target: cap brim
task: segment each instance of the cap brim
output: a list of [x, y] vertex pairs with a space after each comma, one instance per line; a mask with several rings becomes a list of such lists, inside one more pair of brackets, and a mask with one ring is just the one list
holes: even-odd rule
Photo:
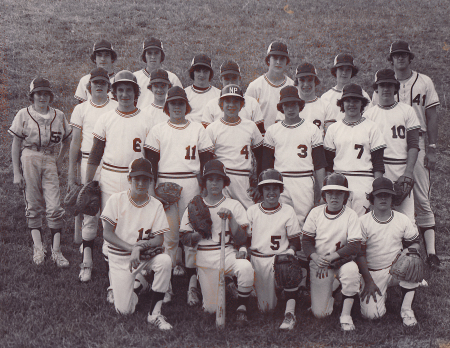
[[240, 72], [239, 72], [235, 70], [227, 70], [222, 72], [221, 71], [220, 76], [228, 75], [226, 74], [231, 74], [241, 76]]
[[344, 95], [338, 100], [341, 101], [342, 101], [347, 98], [354, 97], [352, 98], [357, 98], [363, 100], [367, 100], [369, 102], [366, 97], [360, 95], [355, 93], [351, 93]]
[[281, 113], [283, 109], [282, 106], [284, 103], [293, 102], [301, 103], [303, 100], [299, 98], [295, 97], [287, 97], [289, 98], [284, 98], [282, 102], [281, 100], [277, 105], [277, 111], [278, 109]]
[[397, 194], [395, 192], [395, 191], [388, 189], [379, 189], [371, 193], [375, 196], [381, 193], [387, 193], [393, 195]]
[[268, 180], [264, 180], [259, 183], [258, 182], [258, 186], [266, 184], [270, 184], [271, 183], [284, 185], [284, 183], [278, 180], [272, 179], [266, 179]]
[[321, 191], [326, 191], [335, 190], [349, 192], [351, 191], [347, 188], [343, 186], [337, 185], [327, 185], [322, 187]]
[[110, 82], [110, 79], [102, 76], [96, 76], [91, 78], [90, 77], [90, 81], [94, 81], [101, 80], [108, 82]]
[[163, 79], [159, 78], [151, 80], [150, 81], [148, 85], [149, 85], [149, 86], [154, 83], [163, 83], [170, 84], [170, 81], [168, 80]]
[[144, 176], [146, 176], [153, 179], [153, 174], [146, 171], [139, 171], [135, 172], [129, 173], [129, 177]]
[[376, 80], [375, 84], [386, 83], [398, 84], [399, 82], [395, 79], [382, 79], [377, 81]]
[[47, 87], [37, 87], [33, 89], [30, 93], [30, 94], [33, 93], [37, 92], [38, 91], [47, 91], [53, 94], [53, 90], [52, 92], [51, 88]]
[[173, 96], [166, 99], [166, 104], [171, 101], [176, 100], [182, 100], [186, 102], [187, 104], [188, 102], [189, 101], [185, 98], [181, 96]]
[[219, 170], [214, 170], [210, 171], [206, 174], [203, 176], [206, 177], [210, 175], [215, 174], [219, 175], [224, 178], [228, 178], [229, 180], [229, 177], [225, 174]]
[[212, 70], [212, 67], [209, 65], [208, 64], [199, 62], [200, 63], [196, 63], [191, 66], [191, 68], [194, 68], [198, 66], [204, 66]]
[[232, 93], [226, 93], [228, 94], [221, 95], [219, 99], [224, 99], [225, 97], [232, 96], [240, 98], [241, 100], [245, 100], [244, 97], [238, 94]]
[[266, 56], [268, 57], [272, 55], [281, 55], [286, 57], [290, 57], [289, 56], [286, 52], [282, 51], [272, 51]]

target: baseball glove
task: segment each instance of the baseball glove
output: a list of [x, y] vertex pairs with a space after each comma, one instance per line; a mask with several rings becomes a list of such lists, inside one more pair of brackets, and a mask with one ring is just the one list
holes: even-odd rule
[[357, 258], [354, 255], [352, 256], [341, 257], [331, 262], [328, 267], [331, 269], [338, 269], [342, 266], [347, 263], [355, 260]]
[[69, 189], [64, 199], [64, 205], [67, 207], [71, 207], [76, 205], [77, 199], [80, 191], [82, 187], [83, 186], [76, 183], [75, 183], [71, 185], [70, 184]]
[[409, 196], [414, 186], [414, 181], [413, 179], [403, 175], [398, 178], [398, 180], [394, 182], [394, 190], [396, 194], [394, 195], [393, 200], [394, 205], [398, 206], [399, 205], [403, 202], [406, 197]]
[[178, 202], [180, 198], [182, 189], [184, 189], [181, 186], [175, 183], [170, 182], [167, 182], [159, 184], [155, 190], [155, 194], [160, 198], [166, 202], [170, 204]]
[[101, 205], [101, 192], [100, 187], [98, 181], [90, 181], [83, 186], [80, 191], [78, 195], [77, 201], [75, 206], [75, 210], [74, 214], [75, 216], [81, 213], [92, 216], [95, 216], [99, 210]]
[[211, 227], [212, 229], [212, 222], [210, 213], [209, 209], [204, 202], [201, 195], [197, 195], [189, 202], [188, 207], [188, 213], [189, 221], [192, 227], [196, 232], [200, 233], [203, 239], [210, 239], [212, 236]]
[[421, 282], [424, 277], [424, 271], [425, 267], [423, 262], [417, 249], [413, 248], [408, 248], [404, 250], [403, 249], [402, 253], [398, 254], [391, 267], [390, 272], [391, 275], [398, 280], [401, 280], [411, 282]]
[[298, 259], [294, 255], [288, 254], [281, 254], [275, 256], [274, 264], [275, 280], [275, 284], [277, 288], [288, 289], [292, 289], [298, 287], [301, 282], [303, 276], [300, 263]]

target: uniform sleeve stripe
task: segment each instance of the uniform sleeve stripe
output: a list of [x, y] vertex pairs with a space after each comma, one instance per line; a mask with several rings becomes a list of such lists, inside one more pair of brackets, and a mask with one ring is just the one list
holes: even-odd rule
[[259, 146], [263, 145], [263, 140], [259, 142], [259, 143], [250, 147], [253, 149], [259, 147]]
[[152, 232], [152, 235], [156, 236], [157, 235], [163, 234], [170, 231], [170, 229], [169, 228], [165, 228], [165, 229], [154, 232]]
[[69, 125], [75, 128], [82, 129], [82, 126], [74, 123], [69, 123]]
[[69, 134], [65, 137], [61, 140], [64, 141], [69, 137], [72, 135], [72, 130], [70, 130]]
[[160, 153], [160, 150], [148, 145], [144, 145], [144, 148], [146, 148], [155, 152]]
[[101, 136], [96, 134], [97, 133], [92, 133], [94, 137], [100, 140], [101, 141], [106, 141], [106, 139], [102, 137]]
[[319, 142], [321, 143], [312, 144], [311, 147], [314, 148], [316, 147], [323, 146], [323, 142]]
[[10, 129], [9, 128], [8, 133], [21, 139], [25, 139], [26, 138], [15, 133]]
[[351, 244], [350, 243], [360, 242], [362, 239], [363, 238], [354, 238], [353, 239], [349, 239], [348, 238], [347, 243]]
[[439, 100], [438, 102], [433, 103], [427, 106], [426, 106], [425, 110], [426, 109], [433, 107], [441, 105], [440, 104]]
[[416, 129], [420, 129], [422, 127], [419, 125], [415, 126], [405, 129], [407, 130], [405, 131], [408, 131]]
[[270, 145], [265, 142], [263, 144], [264, 147], [267, 147], [271, 149], [275, 149], [275, 146]]
[[292, 239], [300, 237], [302, 234], [301, 230], [300, 232], [293, 234], [295, 235], [288, 236], [288, 239]]
[[414, 241], [419, 239], [419, 234], [416, 234], [416, 235], [410, 238], [404, 238], [405, 241]]
[[384, 144], [382, 145], [381, 145], [370, 150], [370, 152], [373, 152], [383, 148], [386, 148], [387, 146], [388, 145]]
[[303, 235], [315, 238], [316, 234], [317, 233], [313, 233], [306, 231], [303, 230], [302, 233]]
[[85, 99], [84, 99], [76, 95], [74, 95], [74, 98], [78, 100], [83, 102], [87, 100]]
[[334, 149], [327, 147], [324, 146], [324, 150], [333, 151], [331, 152], [336, 152], [336, 149]]
[[206, 151], [214, 152], [214, 146], [209, 146], [211, 147], [208, 147], [204, 149], [199, 149], [198, 151], [199, 153], [208, 152]]
[[117, 224], [117, 223], [108, 217], [104, 215], [101, 215], [100, 218], [101, 219], [108, 222], [109, 223], [115, 227]]

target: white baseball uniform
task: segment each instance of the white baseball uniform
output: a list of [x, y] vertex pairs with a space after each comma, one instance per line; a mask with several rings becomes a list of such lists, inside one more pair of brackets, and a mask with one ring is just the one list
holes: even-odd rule
[[[134, 245], [138, 240], [148, 239], [167, 232], [169, 227], [162, 204], [156, 199], [152, 197], [142, 204], [136, 204], [131, 197], [130, 190], [113, 194], [107, 202], [105, 207], [100, 217], [104, 225], [108, 223], [114, 226], [114, 232], [119, 238], [128, 243]], [[135, 275], [129, 271], [131, 252], [109, 243], [108, 250], [111, 285], [114, 295], [114, 304], [117, 312], [124, 314], [129, 314], [133, 313], [138, 300], [134, 290]], [[170, 282], [172, 265], [170, 257], [166, 254], [160, 254], [152, 258], [146, 269], [154, 271], [155, 276], [152, 285], [152, 290], [156, 292], [164, 293], [168, 291]]]
[[[426, 136], [427, 128], [426, 109], [440, 105], [438, 95], [432, 81], [428, 76], [412, 71], [412, 75], [408, 80], [400, 82], [400, 89], [397, 96], [397, 100], [413, 107], [420, 123], [421, 133], [420, 131], [419, 145], [420, 149], [414, 171], [414, 178], [415, 182], [414, 189], [414, 200], [417, 225], [423, 227], [430, 227], [435, 225], [435, 219], [430, 204], [430, 170], [424, 166], [424, 160], [426, 153]], [[378, 104], [378, 94], [374, 92], [372, 104]]]
[[[370, 274], [382, 295], [376, 294], [376, 303], [371, 296], [367, 305], [366, 299], [360, 301], [361, 307], [361, 312], [364, 317], [371, 319], [382, 317], [386, 312], [385, 301], [386, 303], [386, 293], [389, 286], [400, 284], [404, 288], [412, 289], [418, 286], [418, 284], [404, 281], [397, 282], [389, 272], [391, 266], [397, 255], [402, 251], [403, 247], [402, 242], [413, 242], [418, 241], [419, 237], [417, 230], [413, 225], [407, 216], [396, 211], [392, 211], [389, 219], [385, 221], [380, 221], [373, 212], [360, 217], [361, 228], [362, 232], [362, 245], [366, 245], [366, 254], [367, 264]], [[364, 289], [364, 279], [363, 282], [361, 289]]]
[[[87, 89], [87, 86], [90, 80], [90, 74], [86, 74], [88, 75], [83, 76], [80, 80], [75, 93], [74, 98], [82, 102], [89, 100], [91, 97], [91, 95]], [[111, 85], [113, 82], [114, 84], [115, 73], [113, 73], [109, 75]], [[108, 95], [112, 100], [113, 96], [111, 90], [108, 94]]]
[[[136, 76], [137, 82], [140, 88], [140, 95], [137, 104], [137, 108], [143, 109], [153, 103], [154, 99], [153, 93], [147, 88], [150, 81], [151, 73], [152, 72], [148, 72], [146, 68], [140, 70], [133, 73]], [[173, 73], [169, 71], [165, 70], [167, 72], [169, 80], [172, 86], [178, 86], [182, 88], [182, 84], [178, 77]]]
[[35, 111], [32, 105], [27, 108], [20, 109], [7, 133], [22, 139], [21, 163], [23, 176], [25, 181], [24, 195], [26, 207], [27, 226], [32, 229], [42, 227], [42, 216], [45, 211], [48, 227], [54, 229], [59, 229], [63, 227], [64, 210], [60, 204], [60, 194], [59, 181], [54, 153], [57, 146], [71, 135], [72, 130], [63, 113], [59, 110], [49, 107], [47, 114], [43, 115]]
[[187, 95], [191, 109], [192, 109], [190, 113], [186, 115], [186, 119], [195, 122], [201, 123], [203, 113], [203, 109], [207, 104], [211, 100], [220, 97], [220, 90], [213, 86], [209, 86], [206, 90], [200, 90], [196, 88], [192, 85], [185, 88], [185, 91]]
[[151, 104], [147, 106], [142, 109], [142, 112], [148, 114], [148, 116], [150, 120], [150, 124], [149, 128], [150, 130], [154, 127], [153, 126], [159, 123], [167, 122], [169, 120], [169, 116], [163, 111], [163, 107], [157, 105], [152, 102]]
[[[258, 102], [253, 98], [249, 96], [244, 96], [245, 102], [244, 107], [240, 110], [239, 115], [240, 119], [245, 119], [253, 121], [258, 126], [264, 122], [260, 107]], [[201, 122], [205, 127], [219, 119], [223, 117], [224, 113], [219, 104], [219, 97], [218, 97], [211, 100], [204, 106], [203, 111], [202, 118]]]
[[[315, 239], [316, 254], [323, 255], [337, 251], [349, 243], [354, 242], [360, 242], [362, 238], [360, 224], [356, 212], [348, 207], [344, 206], [338, 214], [334, 215], [326, 212], [326, 205], [322, 205], [312, 209], [305, 221], [302, 232], [306, 236], [311, 237]], [[342, 286], [342, 294], [349, 297], [356, 295], [360, 289], [360, 276], [358, 267], [355, 262], [351, 261], [341, 266], [338, 270], [328, 269], [328, 277], [322, 278], [318, 278], [316, 274], [318, 267], [313, 260], [310, 261], [311, 277], [311, 308], [314, 316], [321, 318], [332, 314], [334, 299], [332, 296], [333, 284], [335, 278], [339, 280]]]
[[[378, 105], [368, 110], [364, 115], [366, 118], [375, 122], [383, 135], [387, 146], [384, 152], [385, 176], [394, 182], [404, 173], [406, 167], [408, 151], [407, 144], [407, 132], [414, 129], [420, 129], [420, 123], [413, 108], [403, 103], [396, 103], [389, 107], [383, 107]], [[414, 202], [413, 191], [410, 196], [406, 198], [400, 206], [395, 206], [394, 209], [403, 213], [409, 217], [414, 224]]]
[[274, 309], [277, 304], [277, 299], [275, 290], [274, 263], [275, 255], [279, 254], [283, 254], [288, 250], [289, 244], [289, 239], [300, 238], [301, 230], [295, 212], [291, 206], [284, 204], [280, 204], [274, 209], [264, 209], [261, 203], [251, 206], [247, 211], [247, 215], [250, 225], [248, 235], [252, 237], [251, 249], [251, 262], [255, 272], [255, 289], [258, 300], [258, 306], [261, 311], [266, 311]]
[[280, 197], [280, 202], [287, 204], [293, 207], [296, 213], [301, 228], [307, 215], [314, 204], [314, 180], [313, 176], [314, 166], [312, 154], [312, 150], [317, 147], [323, 145], [322, 133], [316, 125], [302, 119], [299, 123], [292, 125], [285, 124], [284, 121], [274, 124], [267, 129], [264, 140], [264, 146], [275, 151], [274, 154], [275, 158], [274, 169], [278, 170], [283, 176], [284, 190]]
[[[118, 104], [117, 102], [108, 98], [106, 102], [101, 105], [97, 105], [90, 100], [75, 106], [71, 118], [70, 125], [81, 130], [81, 146], [82, 158], [80, 167], [81, 173], [81, 183], [86, 184], [86, 171], [89, 154], [93, 144], [93, 134], [94, 127], [101, 114], [116, 109]], [[93, 240], [97, 233], [99, 211], [97, 215], [95, 216], [84, 215], [82, 227], [82, 236], [84, 240]], [[100, 175], [101, 167], [99, 166], [93, 180], [100, 181]]]
[[372, 184], [374, 177], [371, 153], [375, 151], [386, 147], [386, 143], [376, 123], [363, 117], [357, 123], [349, 123], [343, 119], [334, 123], [329, 126], [324, 139], [324, 149], [335, 153], [333, 171], [346, 175], [351, 193], [347, 205], [357, 212], [358, 216], [364, 215], [369, 209], [370, 204], [366, 197], [366, 193], [371, 192]]
[[249, 177], [252, 166], [252, 156], [251, 151], [257, 147], [262, 146], [263, 142], [263, 138], [259, 130], [254, 122], [246, 119], [240, 119], [234, 123], [226, 122], [223, 117], [208, 126], [206, 130], [214, 146], [215, 156], [225, 165], [227, 174], [231, 182], [229, 186], [225, 187], [223, 191], [225, 196], [238, 200], [246, 209], [254, 203], [246, 191], [249, 189]]
[[284, 81], [278, 85], [274, 85], [268, 78], [266, 74], [265, 74], [252, 81], [249, 85], [246, 92], [246, 96], [254, 97], [260, 105], [261, 110], [263, 117], [266, 131], [271, 125], [275, 123], [277, 114], [277, 105], [280, 99], [280, 91], [284, 86], [295, 85], [292, 79], [286, 76]]
[[[216, 311], [217, 303], [217, 295], [220, 261], [220, 244], [222, 220], [217, 213], [222, 207], [230, 210], [238, 225], [241, 226], [248, 224], [247, 215], [245, 209], [239, 201], [224, 197], [214, 205], [209, 204], [204, 200], [210, 211], [212, 222], [212, 239], [203, 239], [198, 243], [195, 263], [198, 270], [198, 278], [200, 283], [203, 299], [203, 307], [205, 311], [212, 313]], [[254, 283], [254, 271], [249, 261], [245, 259], [236, 259], [236, 250], [231, 243], [230, 236], [231, 233], [228, 220], [226, 220], [225, 237], [226, 248], [225, 249], [225, 274], [237, 277], [238, 292], [250, 293]], [[186, 209], [181, 220], [180, 233], [194, 231], [189, 222], [188, 210]]]

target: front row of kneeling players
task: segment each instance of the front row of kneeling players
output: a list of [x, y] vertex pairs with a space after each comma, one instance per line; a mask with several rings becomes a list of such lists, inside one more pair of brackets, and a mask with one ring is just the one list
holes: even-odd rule
[[[330, 315], [333, 310], [334, 294], [340, 286], [344, 300], [340, 320], [341, 328], [346, 331], [355, 329], [350, 313], [356, 296], [360, 292], [361, 310], [363, 317], [370, 319], [382, 317], [385, 313], [386, 290], [389, 286], [400, 285], [402, 292], [401, 316], [405, 326], [415, 326], [417, 322], [411, 307], [416, 288], [421, 284], [395, 280], [389, 271], [394, 260], [403, 248], [413, 251], [418, 248], [419, 236], [409, 219], [404, 215], [391, 209], [394, 192], [392, 182], [386, 178], [375, 179], [369, 199], [374, 211], [359, 218], [356, 213], [345, 205], [350, 193], [347, 180], [342, 174], [332, 174], [325, 178], [321, 193], [326, 204], [312, 209], [301, 232], [294, 210], [289, 206], [278, 202], [283, 189], [283, 179], [280, 173], [273, 169], [267, 169], [260, 174], [258, 186], [264, 201], [250, 207], [247, 212], [238, 201], [225, 197], [221, 191], [231, 182], [224, 165], [219, 160], [211, 160], [205, 164], [201, 180], [205, 203], [210, 210], [212, 222], [212, 239], [204, 239], [191, 227], [187, 208], [183, 215], [180, 227], [181, 240], [197, 250], [196, 263], [205, 312], [214, 312], [216, 308], [221, 219], [227, 219], [225, 273], [236, 277], [238, 294], [236, 320], [241, 323], [247, 322], [248, 299], [254, 286], [259, 309], [263, 311], [274, 309], [277, 303], [277, 290], [284, 290], [286, 301], [285, 318], [279, 329], [293, 330], [296, 322], [295, 309], [299, 281], [283, 289], [276, 289], [275, 278], [279, 277], [274, 270], [276, 255], [293, 254], [300, 248], [300, 236], [303, 232], [302, 249], [310, 259], [311, 277], [311, 308], [313, 315], [319, 318]], [[169, 229], [162, 204], [147, 193], [153, 184], [153, 170], [149, 160], [139, 158], [129, 165], [128, 179], [131, 185], [130, 190], [111, 195], [101, 215], [104, 228], [104, 237], [109, 243], [109, 263], [116, 310], [123, 314], [133, 313], [138, 299], [133, 287], [136, 275], [143, 279], [142, 274], [131, 272], [139, 263], [135, 248], [140, 240], [148, 239], [153, 246], [162, 246], [164, 233]], [[172, 327], [161, 314], [164, 295], [169, 288], [172, 262], [166, 253], [154, 257], [143, 269], [153, 270], [155, 274], [151, 289], [151, 301], [148, 321], [162, 330], [170, 330]], [[242, 240], [242, 235], [247, 235], [247, 243], [237, 246], [233, 241]], [[251, 263], [246, 259], [250, 253]], [[340, 263], [335, 260], [347, 260]]]

